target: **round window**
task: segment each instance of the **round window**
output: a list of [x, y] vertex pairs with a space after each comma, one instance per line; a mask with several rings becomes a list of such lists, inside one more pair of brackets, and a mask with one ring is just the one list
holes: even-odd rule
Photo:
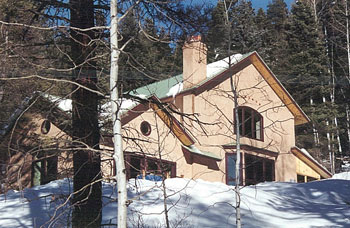
[[48, 134], [49, 130], [50, 132], [51, 125], [50, 121], [46, 120], [44, 120], [41, 126], [41, 130], [42, 134]]
[[140, 126], [140, 129], [143, 135], [147, 136], [150, 135], [151, 131], [151, 126], [147, 121], [143, 121]]

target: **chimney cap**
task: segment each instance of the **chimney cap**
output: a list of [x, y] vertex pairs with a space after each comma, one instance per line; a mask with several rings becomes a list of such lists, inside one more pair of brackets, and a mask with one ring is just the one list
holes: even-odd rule
[[190, 36], [187, 41], [190, 42], [196, 42], [201, 41], [201, 35], [192, 35], [194, 36]]

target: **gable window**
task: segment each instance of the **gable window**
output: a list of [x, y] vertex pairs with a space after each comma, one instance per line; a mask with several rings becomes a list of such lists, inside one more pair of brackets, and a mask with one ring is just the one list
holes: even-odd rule
[[147, 121], [143, 121], [140, 125], [140, 129], [142, 134], [146, 136], [149, 136], [151, 133], [151, 126]]
[[[244, 137], [246, 137], [263, 141], [263, 119], [261, 115], [255, 110], [249, 107], [243, 106], [238, 108], [239, 124], [240, 135]], [[235, 128], [235, 134], [236, 132], [236, 126]]]
[[48, 134], [50, 130], [51, 126], [51, 125], [50, 121], [46, 120], [45, 119], [42, 123], [41, 128], [41, 133], [44, 134]]

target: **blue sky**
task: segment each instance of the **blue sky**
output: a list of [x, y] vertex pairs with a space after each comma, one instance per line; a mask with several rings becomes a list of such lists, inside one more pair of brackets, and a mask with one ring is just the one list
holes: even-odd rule
[[[266, 6], [269, 5], [267, 4], [271, 2], [271, 0], [251, 0], [253, 5], [253, 7], [257, 9], [262, 8], [266, 9]], [[290, 7], [291, 3], [295, 1], [296, 0], [285, 0], [285, 1], [287, 4], [290, 9]]]
[[[251, 0], [254, 8], [257, 9], [262, 8], [266, 10], [267, 5], [272, 1], [270, 0]], [[196, 3], [199, 3], [208, 2], [208, 1], [214, 4], [216, 4], [217, 0], [191, 0], [192, 1]], [[291, 4], [296, 0], [284, 0], [287, 4], [290, 9]], [[187, 0], [189, 1], [191, 1], [189, 0]]]

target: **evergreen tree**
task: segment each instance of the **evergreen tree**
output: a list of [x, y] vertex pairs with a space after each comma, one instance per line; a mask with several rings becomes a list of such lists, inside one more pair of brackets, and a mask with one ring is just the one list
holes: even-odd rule
[[256, 50], [261, 56], [265, 57], [267, 55], [267, 51], [269, 48], [268, 39], [268, 23], [267, 16], [262, 8], [260, 8], [257, 13], [255, 18], [255, 22], [257, 26], [259, 33], [258, 37], [259, 36], [261, 40], [261, 45], [259, 48], [258, 46]]
[[213, 61], [220, 57], [223, 58], [230, 55], [238, 53], [244, 54], [255, 50], [259, 50], [262, 46], [261, 38], [263, 33], [259, 28], [256, 23], [254, 10], [250, 1], [242, 0], [236, 1], [219, 1], [213, 11], [208, 33], [207, 41], [209, 48], [209, 62]]
[[262, 56], [271, 68], [274, 73], [283, 81], [283, 77], [285, 73], [284, 67], [286, 66], [287, 53], [285, 51], [288, 44], [286, 38], [287, 36], [286, 31], [286, 27], [288, 20], [289, 15], [286, 3], [282, 0], [274, 0], [268, 4], [266, 16], [267, 18], [267, 30], [265, 38], [266, 46], [266, 54]]
[[172, 37], [162, 29], [158, 29], [153, 20], [147, 19], [143, 27], [139, 27], [136, 17], [132, 13], [125, 18], [125, 19], [121, 25], [121, 33], [122, 37], [121, 44], [122, 45], [129, 40], [132, 40], [123, 51], [120, 61], [120, 75], [121, 83], [125, 91], [132, 89], [172, 76], [179, 72], [180, 72], [180, 67], [176, 62], [176, 57], [175, 52], [171, 49], [170, 44]]
[[232, 25], [231, 38], [232, 49], [234, 53], [242, 53], [242, 54], [257, 50], [261, 45], [261, 39], [260, 35], [261, 33], [258, 28], [255, 22], [255, 12], [250, 1], [241, 0], [233, 7], [232, 14]]
[[44, 84], [34, 80], [19, 80], [3, 81], [2, 78], [18, 78], [38, 73], [41, 69], [35, 66], [42, 65], [50, 65], [49, 60], [42, 57], [46, 51], [45, 45], [47, 45], [49, 39], [41, 32], [35, 29], [11, 25], [11, 23], [26, 24], [34, 26], [41, 26], [47, 22], [47, 20], [37, 18], [33, 11], [39, 13], [43, 10], [36, 1], [26, 0], [0, 0], [0, 20], [5, 23], [10, 23], [1, 25], [0, 42], [0, 100], [1, 107], [0, 112], [0, 127], [5, 124], [11, 115], [20, 105], [24, 98], [32, 96], [34, 91], [43, 90], [47, 88]]
[[[327, 59], [324, 41], [319, 35], [316, 23], [314, 19], [313, 12], [309, 5], [302, 1], [298, 1], [293, 7], [291, 13], [291, 20], [288, 29], [288, 66], [288, 70], [283, 78], [288, 91], [290, 91], [293, 97], [297, 102], [312, 119], [312, 126], [302, 126], [297, 129], [297, 145], [309, 149], [319, 147], [324, 156], [328, 154], [328, 147], [327, 133], [331, 133], [334, 129], [331, 129], [330, 118], [334, 117], [336, 110], [326, 97], [329, 97], [330, 89], [329, 83], [330, 81], [330, 75], [327, 68]], [[316, 141], [313, 130], [318, 132]]]
[[329, 63], [329, 67], [335, 82], [334, 100], [338, 107], [339, 116], [338, 120], [340, 129], [342, 134], [340, 136], [342, 144], [341, 144], [344, 154], [350, 154], [350, 109], [349, 105], [350, 101], [350, 91], [349, 87], [350, 81], [349, 61], [347, 42], [347, 29], [349, 32], [349, 25], [347, 22], [346, 4], [347, 2], [349, 11], [350, 2], [343, 0], [341, 1], [335, 1], [331, 4], [326, 4], [322, 6], [323, 12], [320, 19], [322, 23], [325, 34], [325, 38], [327, 42], [327, 48]]
[[207, 37], [208, 55], [208, 62], [213, 62], [219, 59], [225, 58], [228, 54], [227, 49], [229, 40], [230, 24], [227, 20], [228, 13], [224, 2], [219, 0], [217, 4], [214, 8], [211, 14], [211, 20], [209, 23], [209, 28]]

